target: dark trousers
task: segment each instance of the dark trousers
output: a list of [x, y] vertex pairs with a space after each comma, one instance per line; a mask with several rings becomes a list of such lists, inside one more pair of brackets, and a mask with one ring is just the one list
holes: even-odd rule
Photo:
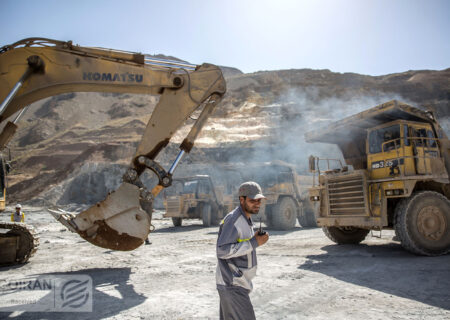
[[249, 297], [249, 293], [246, 289], [238, 287], [234, 287], [230, 288], [219, 289], [218, 291], [220, 299], [220, 320], [251, 320], [256, 319], [254, 311], [253, 306]]

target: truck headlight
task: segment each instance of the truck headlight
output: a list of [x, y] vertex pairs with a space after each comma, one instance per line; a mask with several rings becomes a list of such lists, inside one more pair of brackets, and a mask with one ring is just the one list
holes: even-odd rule
[[393, 189], [391, 190], [386, 190], [385, 192], [386, 196], [401, 195], [405, 194], [403, 189]]

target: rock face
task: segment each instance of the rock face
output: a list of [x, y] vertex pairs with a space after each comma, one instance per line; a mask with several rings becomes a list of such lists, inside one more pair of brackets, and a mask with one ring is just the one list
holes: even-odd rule
[[[291, 70], [269, 71], [245, 74], [234, 68], [222, 67], [227, 81], [227, 94], [201, 133], [192, 152], [185, 157], [177, 170], [176, 175], [200, 173], [225, 163], [236, 162], [282, 160], [296, 164], [301, 170], [306, 168], [308, 154], [313, 154], [332, 157], [339, 157], [338, 149], [332, 147], [306, 144], [303, 139], [304, 132], [369, 108], [392, 99], [396, 99], [434, 112], [448, 132], [450, 113], [450, 69], [439, 71], [412, 71], [375, 77], [349, 73], [334, 73], [328, 70]], [[19, 123], [20, 128], [10, 145], [13, 169], [9, 176], [9, 201], [23, 201], [34, 199], [54, 204], [64, 204], [72, 202], [91, 204], [103, 199], [107, 192], [116, 187], [120, 181], [123, 170], [128, 165], [151, 114], [158, 100], [157, 96], [102, 93], [72, 93], [49, 98], [33, 104]], [[168, 147], [156, 159], [167, 169], [178, 152], [178, 147], [193, 121], [188, 119], [184, 127], [176, 133]]]

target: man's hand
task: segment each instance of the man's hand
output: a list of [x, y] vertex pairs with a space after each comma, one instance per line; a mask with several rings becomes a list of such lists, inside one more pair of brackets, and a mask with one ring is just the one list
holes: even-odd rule
[[259, 235], [258, 232], [260, 231], [256, 231], [254, 235], [254, 236], [256, 239], [259, 247], [260, 246], [264, 244], [268, 241], [269, 237], [269, 235], [267, 231], [264, 235]]

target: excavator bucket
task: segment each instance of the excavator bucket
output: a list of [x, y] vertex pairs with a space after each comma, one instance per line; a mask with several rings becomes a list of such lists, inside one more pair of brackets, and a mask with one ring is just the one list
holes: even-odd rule
[[57, 220], [89, 242], [97, 246], [114, 250], [126, 251], [133, 250], [140, 246], [146, 239], [150, 231], [151, 216], [141, 209], [139, 198], [140, 191], [138, 187], [129, 183], [123, 183], [116, 191], [109, 194], [106, 199], [76, 216], [67, 212], [50, 210], [49, 211]]

